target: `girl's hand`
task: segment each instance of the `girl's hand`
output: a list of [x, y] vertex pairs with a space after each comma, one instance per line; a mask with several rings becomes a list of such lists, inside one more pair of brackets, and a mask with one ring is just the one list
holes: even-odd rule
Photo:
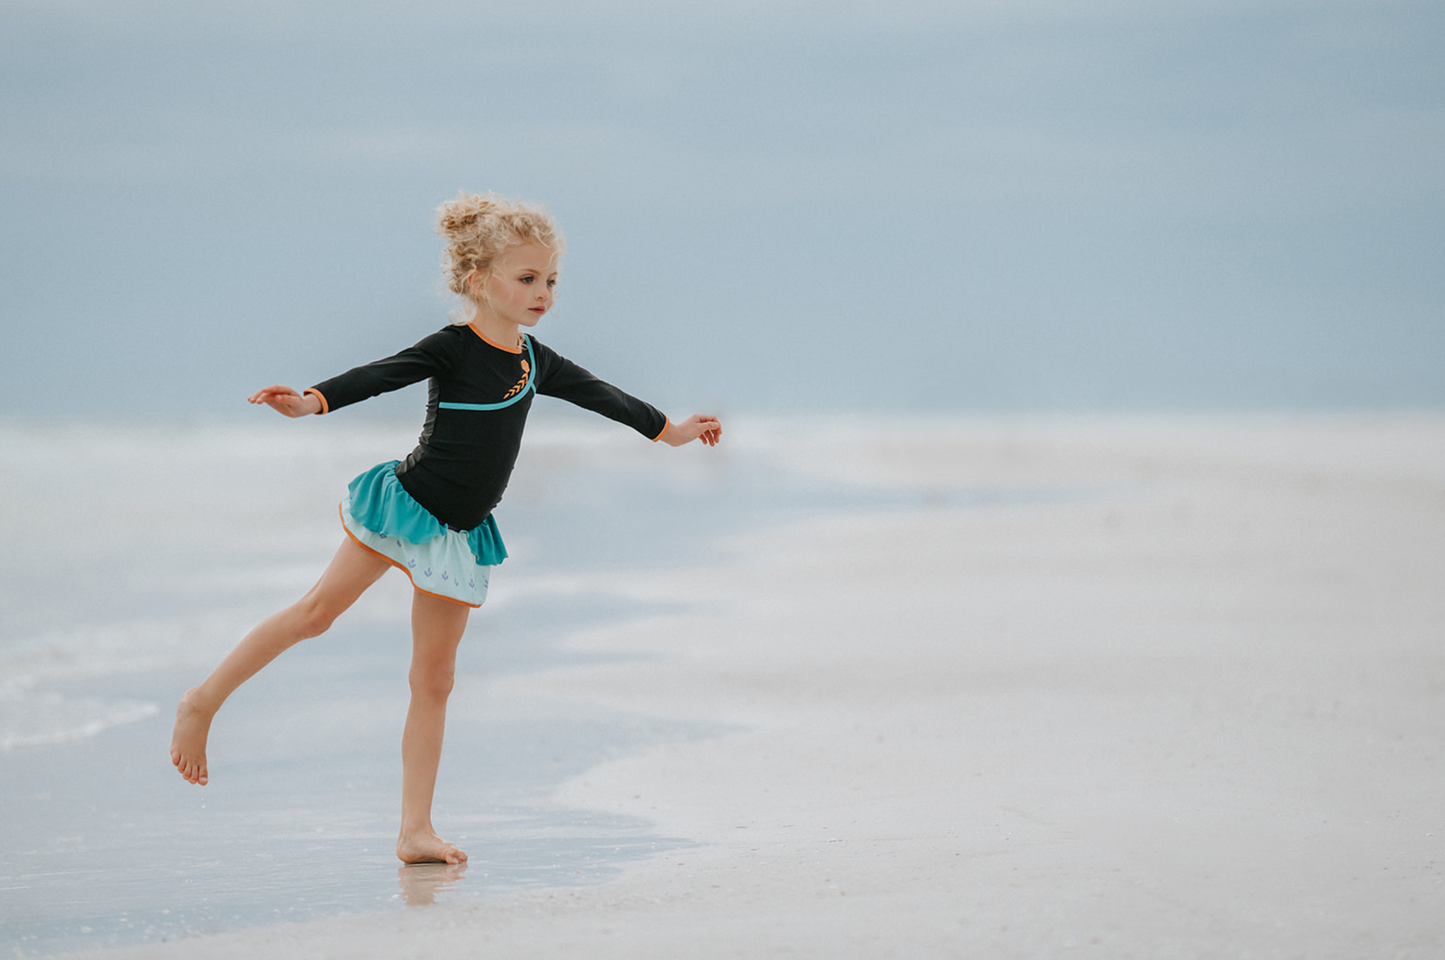
[[273, 385], [259, 391], [248, 398], [248, 402], [255, 404], [264, 404], [288, 417], [299, 417], [321, 413], [321, 400], [314, 394], [301, 395], [288, 386]]
[[673, 446], [680, 446], [700, 438], [707, 446], [716, 446], [721, 439], [722, 427], [717, 417], [710, 415], [695, 414], [680, 423], [671, 423], [661, 436], [661, 440]]

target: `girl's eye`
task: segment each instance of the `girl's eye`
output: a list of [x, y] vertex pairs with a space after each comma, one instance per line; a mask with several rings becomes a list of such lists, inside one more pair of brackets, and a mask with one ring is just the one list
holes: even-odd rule
[[550, 279], [546, 282], [549, 288], [556, 286], [557, 281]]
[[531, 276], [525, 276], [521, 278], [521, 282], [530, 284], [535, 278]]

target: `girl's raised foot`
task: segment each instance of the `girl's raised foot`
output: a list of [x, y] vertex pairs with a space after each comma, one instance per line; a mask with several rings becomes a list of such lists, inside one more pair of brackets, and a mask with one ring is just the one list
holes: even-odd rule
[[467, 861], [467, 854], [453, 844], [439, 837], [433, 832], [428, 831], [414, 834], [403, 833], [397, 843], [396, 852], [399, 859], [405, 863], [440, 863], [459, 864]]
[[172, 761], [184, 779], [193, 784], [205, 785], [209, 781], [206, 759], [206, 747], [209, 728], [215, 711], [202, 708], [196, 703], [198, 688], [193, 688], [183, 695], [178, 705], [170, 752]]

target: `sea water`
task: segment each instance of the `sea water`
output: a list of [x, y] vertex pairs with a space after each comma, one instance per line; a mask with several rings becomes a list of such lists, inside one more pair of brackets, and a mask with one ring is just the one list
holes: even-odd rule
[[[337, 417], [231, 423], [122, 424], [9, 422], [0, 434], [0, 737], [0, 948], [26, 955], [164, 940], [237, 927], [556, 885], [602, 882], [631, 860], [689, 844], [642, 821], [557, 805], [556, 786], [602, 761], [664, 742], [723, 735], [727, 728], [577, 705], [505, 700], [487, 694], [489, 677], [577, 662], [565, 641], [571, 632], [682, 608], [643, 589], [648, 568], [720, 562], [746, 547], [748, 530], [812, 514], [1032, 494], [902, 480], [877, 462], [868, 470], [842, 454], [879, 435], [878, 424], [763, 421], [732, 423], [722, 447], [672, 450], [598, 418], [534, 414], [520, 462], [497, 517], [512, 556], [495, 574], [487, 607], [473, 616], [461, 649], [435, 808], [437, 824], [472, 855], [468, 868], [400, 868], [393, 855], [400, 783], [399, 744], [407, 697], [409, 584], [391, 572], [322, 638], [296, 646], [232, 697], [211, 735], [211, 786], [184, 784], [169, 763], [168, 744], [175, 699], [207, 673], [247, 629], [309, 588], [342, 539], [336, 506], [349, 478], [377, 462], [404, 456], [415, 442], [415, 425]], [[639, 590], [599, 593], [584, 574], [599, 570], [637, 572]]]

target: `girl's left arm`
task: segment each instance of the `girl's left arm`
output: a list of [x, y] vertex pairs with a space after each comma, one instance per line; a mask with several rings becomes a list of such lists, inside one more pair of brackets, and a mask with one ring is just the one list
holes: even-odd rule
[[669, 423], [658, 439], [673, 446], [681, 446], [699, 438], [705, 445], [716, 446], [721, 439], [722, 429], [719, 419], [715, 416], [706, 414], [695, 414], [680, 423]]
[[676, 425], [653, 406], [602, 380], [534, 339], [528, 338], [538, 365], [536, 387], [538, 393], [560, 398], [632, 427], [644, 436], [677, 447], [701, 438], [707, 446], [715, 446], [721, 437], [721, 425], [716, 416], [696, 414]]

